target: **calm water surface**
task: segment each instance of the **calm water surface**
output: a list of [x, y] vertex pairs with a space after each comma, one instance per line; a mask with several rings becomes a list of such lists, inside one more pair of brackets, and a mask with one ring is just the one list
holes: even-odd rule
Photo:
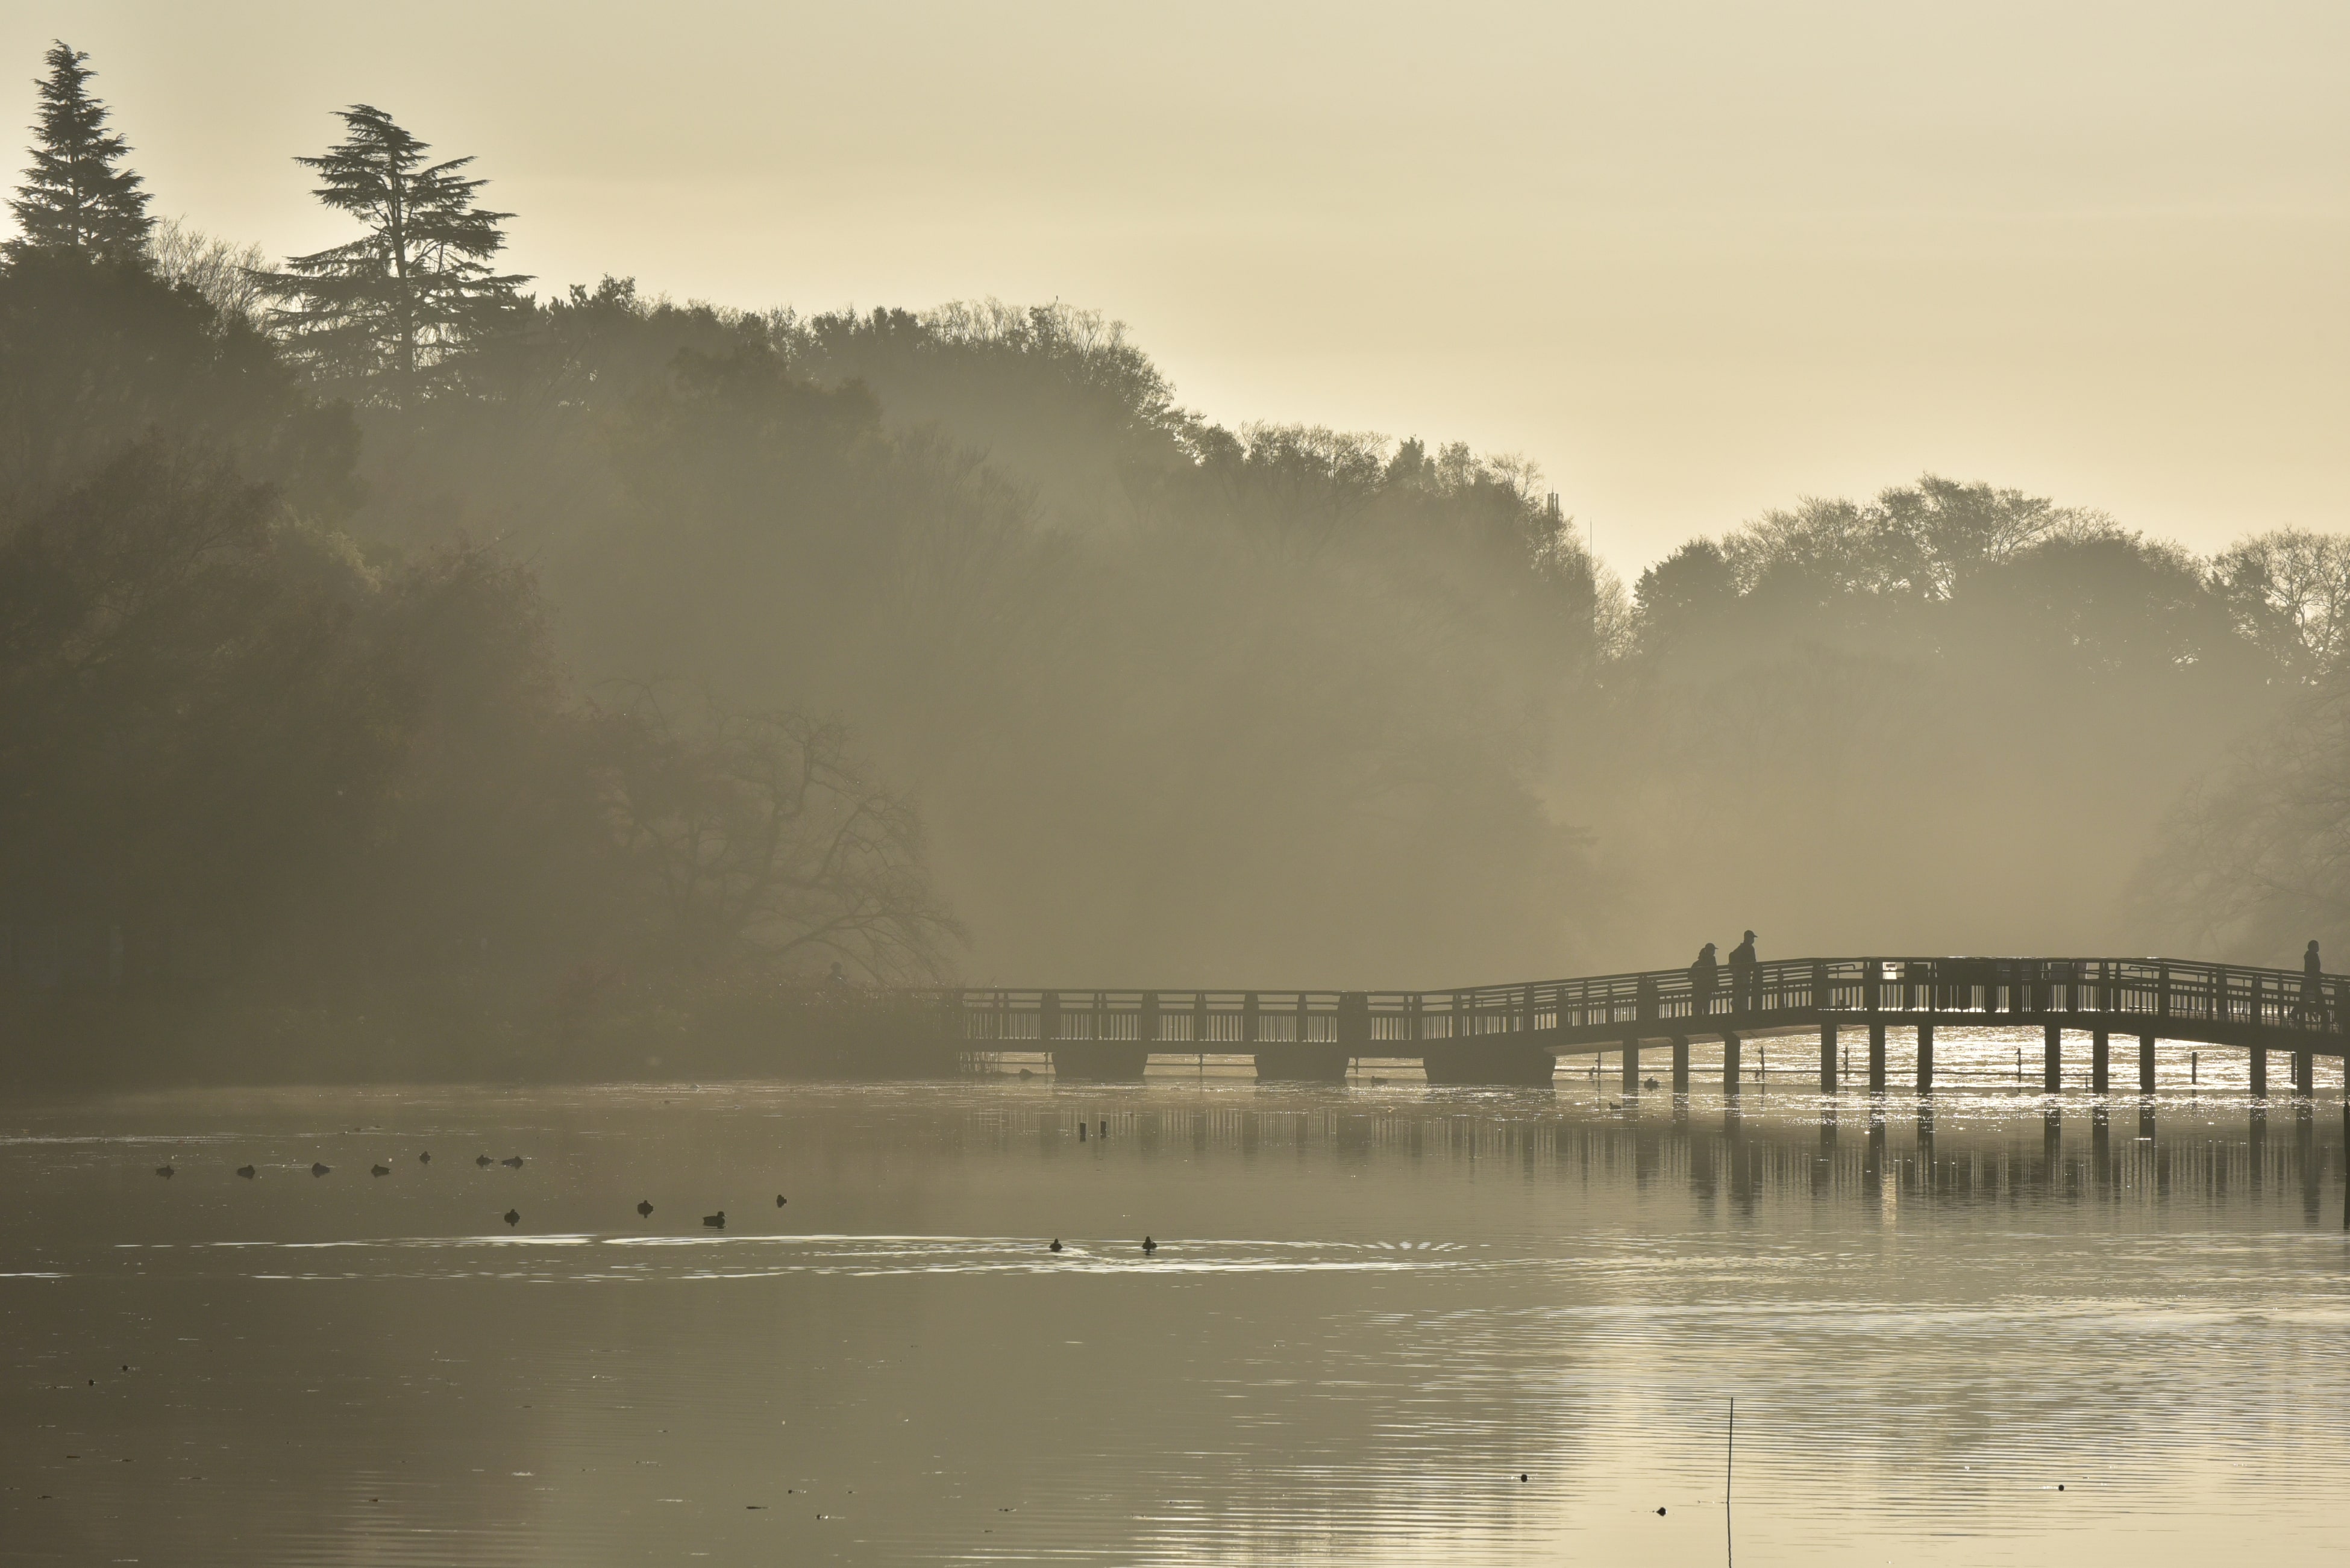
[[[1960, 1078], [1922, 1117], [1915, 1097], [1822, 1099], [1783, 1077], [1730, 1114], [1713, 1084], [1680, 1102], [1563, 1074], [1556, 1094], [1439, 1092], [1406, 1081], [1309, 1092], [1175, 1075], [1139, 1086], [1055, 1090], [1048, 1079], [914, 1085], [218, 1093], [47, 1104], [0, 1110], [0, 1556], [10, 1562], [210, 1563], [1884, 1563], [2202, 1564], [2251, 1549], [2263, 1563], [2342, 1563], [2350, 1449], [2350, 1286], [2338, 1072], [2309, 1108], [2279, 1097], [2262, 1118], [2214, 1063], [2155, 1103], [2019, 1095], [2005, 1078], [2006, 1042], [1941, 1046]], [[1735, 1397], [1734, 1513], [1725, 1519], [1726, 1416]]]

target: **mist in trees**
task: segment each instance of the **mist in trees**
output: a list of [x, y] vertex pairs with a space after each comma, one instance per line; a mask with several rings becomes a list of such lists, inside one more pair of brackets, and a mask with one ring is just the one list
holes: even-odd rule
[[16, 991], [133, 992], [244, 1020], [275, 1008], [289, 1053], [359, 1038], [377, 1070], [618, 1071], [674, 1050], [711, 1019], [847, 981], [1415, 988], [1659, 964], [1749, 924], [1777, 951], [2199, 950], [2286, 961], [2308, 936], [2348, 941], [2350, 549], [2340, 537], [2280, 528], [2204, 559], [2085, 507], [1932, 473], [1866, 500], [1807, 499], [1690, 542], [1625, 586], [1595, 563], [1537, 472], [1459, 444], [1201, 417], [1113, 321], [1071, 306], [751, 312], [656, 298], [620, 278], [535, 298], [494, 265], [514, 216], [482, 205], [486, 181], [370, 105], [338, 110], [341, 140], [296, 161], [354, 236], [279, 265], [177, 219], [156, 224], [78, 53], [52, 49], [0, 292], [0, 916]]

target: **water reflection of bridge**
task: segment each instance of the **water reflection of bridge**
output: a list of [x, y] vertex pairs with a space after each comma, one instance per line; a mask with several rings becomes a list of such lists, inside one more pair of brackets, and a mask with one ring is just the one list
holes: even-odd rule
[[2296, 1094], [2312, 1093], [2315, 1056], [2344, 1057], [2350, 979], [2328, 974], [2313, 985], [2301, 972], [2173, 960], [2013, 958], [1875, 958], [1784, 961], [1723, 971], [1714, 985], [1683, 969], [1438, 992], [962, 990], [947, 993], [958, 1038], [969, 1051], [1040, 1051], [1061, 1077], [1098, 1081], [1139, 1079], [1152, 1055], [1248, 1054], [1263, 1079], [1338, 1082], [1359, 1062], [1418, 1061], [1432, 1084], [1549, 1085], [1561, 1056], [1617, 1054], [1625, 1090], [1639, 1087], [1642, 1046], [1658, 1042], [1670, 1050], [1672, 1088], [1688, 1090], [1691, 1039], [1721, 1041], [1722, 1088], [1741, 1093], [1742, 1043], [1759, 1036], [1816, 1033], [1822, 1088], [1841, 1089], [1840, 1033], [1866, 1032], [1867, 1087], [1886, 1090], [1887, 1027], [1915, 1030], [1914, 1088], [1933, 1090], [1935, 1035], [1955, 1029], [2038, 1027], [2043, 1031], [2043, 1087], [2053, 1094], [2064, 1087], [2064, 1032], [2090, 1034], [2089, 1088], [2109, 1092], [2111, 1037], [2136, 1039], [2137, 1088], [2152, 1094], [2158, 1044], [2178, 1041], [2246, 1051], [2254, 1094], [2265, 1094], [2268, 1053], [2289, 1054]]
[[[2142, 1097], [2035, 1110], [2005, 1096], [1856, 1103], [1760, 1086], [1737, 1099], [1710, 1095], [1578, 1106], [1544, 1097], [1327, 1097], [1302, 1088], [1251, 1104], [1219, 1105], [1212, 1090], [1200, 1102], [1125, 1104], [1097, 1089], [1079, 1103], [990, 1115], [999, 1141], [1035, 1139], [1055, 1158], [1188, 1156], [1328, 1161], [1370, 1168], [1393, 1160], [1459, 1168], [1469, 1176], [1513, 1174], [1540, 1185], [1565, 1179], [1596, 1189], [1684, 1190], [1703, 1205], [1751, 1216], [1762, 1203], [1804, 1200], [1930, 1205], [1946, 1213], [2046, 1207], [2141, 1210], [2282, 1200], [2314, 1225], [2328, 1212], [2324, 1200], [2350, 1161], [2350, 1117], [2319, 1116], [2308, 1099], [2274, 1113], [2261, 1101]], [[1101, 1129], [1099, 1138], [1080, 1142], [1076, 1124]], [[2344, 1228], [2350, 1229], [2350, 1189], [2345, 1191]]]

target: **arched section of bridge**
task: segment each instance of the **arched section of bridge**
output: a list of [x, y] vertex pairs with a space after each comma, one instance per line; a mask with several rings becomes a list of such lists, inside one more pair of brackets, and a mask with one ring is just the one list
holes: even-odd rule
[[2092, 1088], [2109, 1089], [2111, 1037], [2137, 1040], [2137, 1088], [2152, 1092], [2155, 1041], [2191, 1042], [2249, 1052], [2255, 1093], [2265, 1092], [2268, 1052], [2288, 1053], [2296, 1093], [2311, 1092], [2316, 1056], [2344, 1056], [2350, 978], [2172, 959], [1946, 958], [1797, 959], [1724, 972], [1716, 984], [1679, 969], [1432, 992], [966, 990], [940, 992], [950, 1030], [968, 1051], [1036, 1051], [1049, 1055], [1056, 1076], [1077, 1081], [1138, 1080], [1153, 1056], [1253, 1055], [1262, 1079], [1336, 1082], [1361, 1059], [1419, 1059], [1433, 1085], [1548, 1085], [1561, 1055], [1616, 1054], [1626, 1089], [1638, 1087], [1643, 1044], [1669, 1046], [1675, 1089], [1687, 1089], [1691, 1038], [1722, 1041], [1725, 1088], [1738, 1088], [1743, 1043], [1755, 1035], [1817, 1032], [1823, 1088], [1841, 1088], [1841, 1031], [1866, 1031], [1868, 1087], [1886, 1090], [1887, 1026], [1917, 1031], [1917, 1090], [1932, 1089], [1936, 1034], [1956, 1028], [2038, 1026], [2044, 1032], [2043, 1088], [2059, 1089], [2061, 1032], [2093, 1033]]

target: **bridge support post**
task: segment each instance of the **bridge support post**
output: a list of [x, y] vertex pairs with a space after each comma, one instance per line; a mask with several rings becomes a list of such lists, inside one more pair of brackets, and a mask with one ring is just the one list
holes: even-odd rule
[[2293, 1094], [2300, 1098], [2308, 1099], [2314, 1096], [2314, 1054], [2308, 1051], [2296, 1051], [2293, 1054]]
[[1916, 1089], [1919, 1095], [1930, 1093], [1933, 1086], [1934, 1025], [1929, 1020], [1918, 1023], [1917, 1033]]
[[2058, 1023], [2052, 1022], [2044, 1024], [2043, 1075], [2043, 1092], [2054, 1095], [2062, 1091], [2062, 1029]]
[[1887, 1070], [1886, 1024], [1880, 1021], [1872, 1020], [1869, 1026], [1868, 1064], [1869, 1092], [1880, 1095], [1885, 1091]]
[[1690, 1068], [1690, 1042], [1688, 1036], [1675, 1036], [1672, 1040], [1672, 1091], [1677, 1095], [1687, 1095], [1689, 1088]]
[[1621, 1071], [1621, 1088], [1627, 1095], [1636, 1092], [1639, 1086], [1639, 1038], [1636, 1035], [1627, 1035], [1623, 1040]]
[[2109, 1032], [2102, 1027], [2093, 1031], [2092, 1086], [2094, 1094], [2103, 1096], [2109, 1092]]
[[2267, 1093], [2267, 1052], [2265, 1048], [2255, 1047], [2250, 1052], [2251, 1092], [2254, 1096], [2265, 1096]]
[[1742, 1071], [1741, 1065], [1742, 1044], [1740, 1035], [1734, 1032], [1725, 1032], [1722, 1038], [1723, 1058], [1723, 1087], [1726, 1095], [1735, 1096], [1741, 1093]]
[[1838, 1093], [1838, 1028], [1834, 1020], [1822, 1023], [1820, 1040], [1820, 1069], [1821, 1087], [1824, 1094]]
[[2156, 1090], [2155, 1062], [2156, 1035], [2148, 1033], [2139, 1036], [2138, 1076], [2140, 1094], [2152, 1095]]

